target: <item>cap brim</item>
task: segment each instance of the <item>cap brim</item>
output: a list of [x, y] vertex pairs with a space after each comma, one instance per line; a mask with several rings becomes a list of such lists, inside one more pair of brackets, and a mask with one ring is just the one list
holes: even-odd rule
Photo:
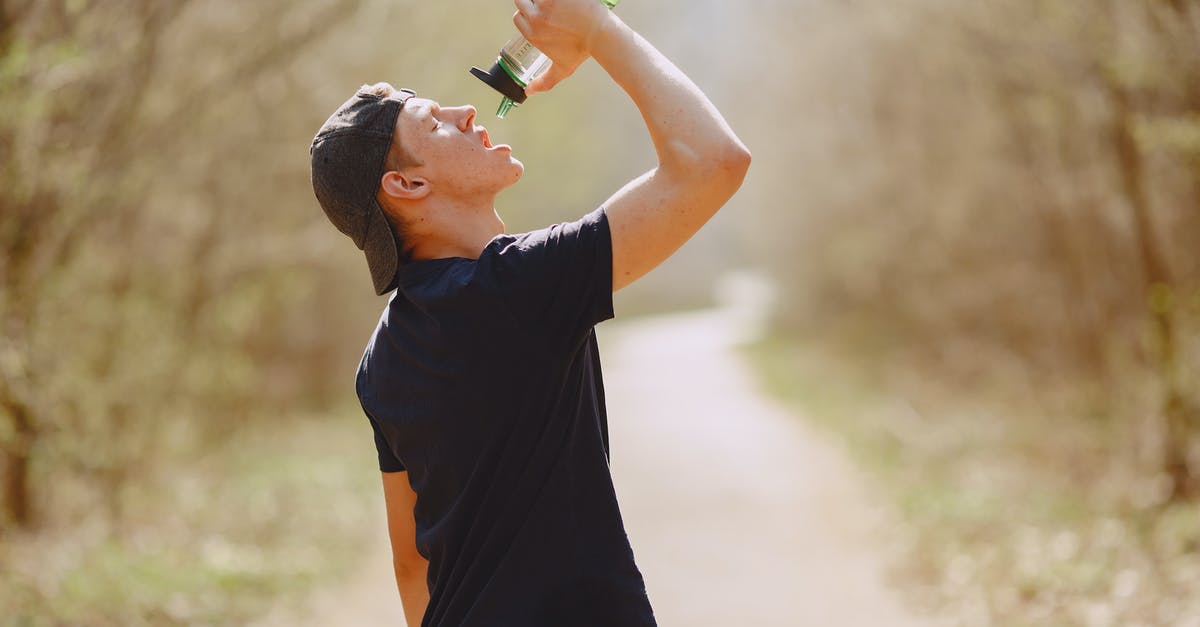
[[398, 266], [398, 251], [391, 225], [377, 202], [372, 201], [373, 207], [368, 213], [368, 226], [363, 246], [376, 294], [381, 295], [395, 289]]

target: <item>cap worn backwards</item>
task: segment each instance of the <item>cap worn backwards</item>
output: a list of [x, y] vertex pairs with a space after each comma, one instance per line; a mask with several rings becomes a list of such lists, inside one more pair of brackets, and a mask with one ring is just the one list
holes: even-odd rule
[[391, 224], [376, 198], [397, 119], [405, 102], [416, 94], [408, 89], [395, 90], [390, 96], [380, 96], [365, 85], [332, 114], [316, 134], [310, 147], [312, 183], [316, 197], [329, 220], [343, 233], [350, 237], [358, 248], [364, 251], [376, 293], [382, 295], [394, 289], [399, 261], [398, 246]]

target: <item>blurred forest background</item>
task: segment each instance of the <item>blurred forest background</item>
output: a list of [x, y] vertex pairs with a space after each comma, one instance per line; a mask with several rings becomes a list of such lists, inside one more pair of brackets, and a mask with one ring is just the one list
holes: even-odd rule
[[[804, 1], [627, 0], [617, 10], [706, 89], [756, 155], [745, 189], [682, 253], [618, 297], [619, 316], [710, 304], [714, 275], [747, 266], [772, 278], [778, 290], [771, 337], [749, 350], [773, 388], [825, 422], [891, 488], [914, 531], [898, 566], [916, 603], [974, 624], [1177, 624], [1195, 615], [1200, 560], [1200, 3], [1195, 0]], [[466, 72], [490, 61], [512, 32], [510, 2], [369, 0], [0, 0], [0, 608], [18, 625], [242, 624], [278, 597], [344, 569], [379, 489], [369, 434], [351, 393], [352, 371], [384, 301], [373, 296], [361, 254], [326, 222], [310, 191], [307, 147], [324, 118], [362, 83], [386, 80], [447, 103], [473, 102], [495, 141], [512, 144], [528, 171], [498, 207], [511, 232], [580, 216], [654, 161], [635, 109], [594, 65], [498, 122], [492, 114], [499, 98]]]

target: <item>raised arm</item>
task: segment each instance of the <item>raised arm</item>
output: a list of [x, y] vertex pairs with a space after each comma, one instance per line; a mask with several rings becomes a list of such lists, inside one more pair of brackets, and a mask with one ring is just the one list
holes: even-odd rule
[[592, 56], [631, 98], [643, 116], [657, 155], [659, 165], [626, 185], [605, 202], [613, 243], [613, 291], [626, 286], [664, 261], [704, 225], [741, 185], [750, 163], [750, 153], [709, 100], [683, 72], [596, 0], [516, 0], [518, 11], [513, 20], [525, 36], [553, 60], [551, 69], [528, 87], [531, 94], [548, 89], [574, 71], [588, 56]]

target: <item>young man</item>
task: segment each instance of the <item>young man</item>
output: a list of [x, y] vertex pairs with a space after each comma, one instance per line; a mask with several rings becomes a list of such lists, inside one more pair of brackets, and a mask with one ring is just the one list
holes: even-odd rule
[[554, 61], [550, 71], [527, 88], [531, 94], [549, 89], [591, 56], [640, 108], [660, 163], [579, 220], [520, 235], [507, 235], [493, 203], [498, 192], [518, 181], [524, 169], [507, 145], [492, 145], [470, 106], [450, 107], [383, 84], [363, 88], [332, 115], [315, 138], [311, 149], [314, 190], [329, 219], [365, 252], [377, 294], [395, 290], [366, 349], [357, 375], [356, 391], [375, 433], [398, 585], [408, 623], [414, 626], [626, 627], [656, 624], [623, 526], [608, 467], [607, 419], [594, 325], [613, 316], [611, 294], [656, 267], [695, 233], [740, 186], [750, 161], [749, 153], [701, 91], [662, 55], [596, 0], [515, 0], [517, 29]]

